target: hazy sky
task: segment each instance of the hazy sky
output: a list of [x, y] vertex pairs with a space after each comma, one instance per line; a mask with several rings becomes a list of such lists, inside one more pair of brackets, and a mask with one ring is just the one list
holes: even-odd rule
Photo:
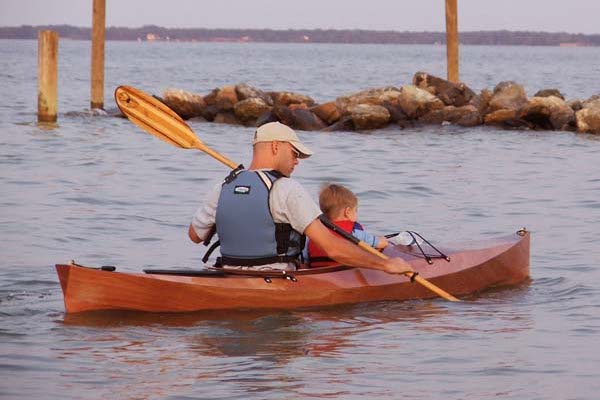
[[[106, 25], [136, 27], [152, 24], [168, 27], [244, 28], [298, 29], [302, 28], [363, 29], [409, 31], [443, 31], [445, 27], [445, 0], [439, 0], [222, 0], [204, 1], [198, 0], [106, 0]], [[480, 30], [519, 30], [582, 33], [600, 33], [600, 0], [458, 0], [459, 14], [459, 29], [463, 31]], [[91, 26], [92, 0], [0, 0], [0, 26], [63, 24], [82, 26]]]

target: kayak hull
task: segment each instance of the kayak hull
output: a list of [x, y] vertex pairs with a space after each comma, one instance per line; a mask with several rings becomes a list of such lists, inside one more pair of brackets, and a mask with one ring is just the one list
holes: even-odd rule
[[[68, 264], [57, 264], [56, 268], [63, 292], [66, 313], [71, 313], [96, 310], [132, 310], [150, 312], [186, 312], [208, 310], [258, 309], [288, 309], [326, 306], [388, 300], [402, 300], [431, 298], [437, 295], [402, 275], [392, 275], [376, 270], [364, 268], [341, 268], [317, 269], [289, 273], [286, 278], [255, 274], [251, 275], [229, 274], [214, 276], [190, 276], [159, 273], [137, 273], [111, 272], [95, 268], [89, 268], [72, 263]], [[397, 246], [385, 252], [389, 256], [398, 256], [404, 258], [420, 276], [455, 296], [462, 296], [478, 292], [489, 288], [516, 284], [529, 278], [530, 232], [521, 233], [476, 244], [441, 250], [451, 258], [449, 262], [443, 259], [434, 259], [431, 265], [407, 250], [406, 246]]]

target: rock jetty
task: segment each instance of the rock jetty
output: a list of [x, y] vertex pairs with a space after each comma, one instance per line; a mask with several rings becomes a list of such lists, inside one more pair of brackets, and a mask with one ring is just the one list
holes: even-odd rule
[[538, 91], [532, 98], [528, 98], [522, 85], [511, 81], [501, 82], [492, 91], [485, 89], [478, 94], [463, 83], [453, 83], [424, 72], [417, 72], [413, 78], [412, 84], [399, 87], [390, 86], [365, 90], [319, 104], [307, 95], [291, 92], [266, 92], [243, 83], [215, 89], [205, 96], [178, 89], [166, 89], [161, 99], [184, 119], [201, 118], [211, 122], [257, 126], [273, 121], [279, 121], [295, 129], [309, 131], [362, 131], [383, 128], [390, 125], [398, 126], [402, 128], [426, 124], [444, 124], [448, 123], [469, 127], [481, 125], [490, 125], [510, 129], [561, 130], [600, 134], [600, 94], [585, 100], [566, 101], [558, 89], [546, 89]]

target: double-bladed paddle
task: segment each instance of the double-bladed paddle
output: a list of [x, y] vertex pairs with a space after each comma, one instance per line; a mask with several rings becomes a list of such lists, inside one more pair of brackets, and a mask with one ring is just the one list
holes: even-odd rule
[[[115, 91], [115, 100], [120, 110], [126, 117], [145, 131], [174, 146], [185, 149], [197, 149], [204, 152], [233, 169], [239, 167], [234, 162], [205, 145], [179, 115], [162, 102], [140, 90], [129, 86], [119, 86]], [[333, 224], [323, 221], [327, 227], [338, 233], [343, 237], [367, 251], [381, 258], [388, 259], [387, 256], [342, 230]], [[451, 301], [459, 301], [458, 299], [439, 288], [423, 278], [411, 272], [406, 272], [405, 275], [445, 299]]]

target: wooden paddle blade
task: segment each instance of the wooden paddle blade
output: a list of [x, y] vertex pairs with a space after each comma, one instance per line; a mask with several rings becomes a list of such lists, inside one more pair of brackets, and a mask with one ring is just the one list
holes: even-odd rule
[[189, 149], [194, 148], [204, 152], [233, 169], [237, 168], [238, 165], [226, 157], [206, 146], [202, 142], [180, 116], [159, 100], [138, 89], [128, 86], [119, 86], [115, 91], [115, 100], [122, 113], [131, 121], [147, 132], [170, 144], [180, 148]]
[[195, 148], [200, 150], [203, 145], [201, 141], [179, 115], [159, 100], [140, 90], [129, 86], [119, 86], [115, 91], [115, 100], [122, 113], [131, 121], [147, 132], [170, 144], [181, 148], [188, 149]]

